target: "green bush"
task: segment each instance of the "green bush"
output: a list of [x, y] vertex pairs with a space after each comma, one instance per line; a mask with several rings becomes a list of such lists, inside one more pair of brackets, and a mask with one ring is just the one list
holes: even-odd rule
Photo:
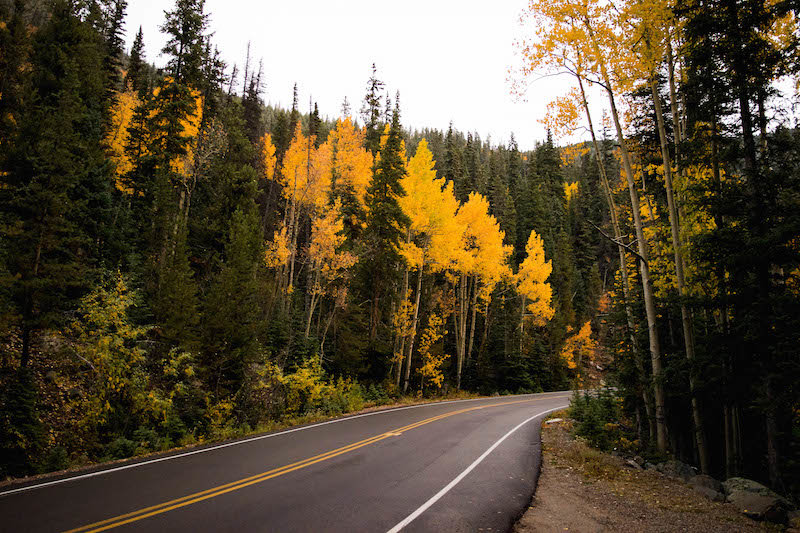
[[631, 442], [624, 439], [624, 429], [621, 422], [622, 416], [620, 402], [611, 389], [601, 389], [597, 391], [574, 392], [569, 409], [569, 416], [577, 422], [575, 426], [575, 434], [586, 439], [590, 445], [601, 450], [608, 451], [612, 450], [622, 442]]
[[120, 436], [107, 445], [105, 450], [108, 457], [112, 459], [122, 459], [131, 457], [135, 454], [138, 447], [138, 443], [121, 436]]
[[48, 472], [62, 470], [69, 468], [70, 464], [69, 456], [66, 449], [62, 446], [56, 446], [48, 450], [44, 465], [45, 472]]

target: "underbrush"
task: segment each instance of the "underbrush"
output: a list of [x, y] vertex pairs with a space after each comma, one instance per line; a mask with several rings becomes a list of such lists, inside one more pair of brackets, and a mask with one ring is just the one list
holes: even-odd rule
[[638, 449], [640, 445], [634, 430], [624, 416], [622, 408], [622, 399], [616, 396], [612, 389], [604, 388], [593, 391], [574, 391], [568, 412], [570, 418], [576, 420], [574, 430], [575, 435], [584, 439], [589, 445], [602, 451], [611, 452], [611, 451], [630, 452]]

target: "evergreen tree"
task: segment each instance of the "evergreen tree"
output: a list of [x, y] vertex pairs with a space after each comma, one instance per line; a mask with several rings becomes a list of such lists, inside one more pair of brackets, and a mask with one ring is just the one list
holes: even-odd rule
[[132, 44], [126, 77], [123, 85], [136, 92], [141, 98], [148, 90], [149, 83], [147, 70], [148, 68], [144, 54], [144, 48], [143, 33], [141, 25]]
[[371, 75], [367, 83], [367, 90], [362, 107], [361, 112], [362, 119], [366, 128], [365, 147], [375, 156], [380, 149], [382, 129], [381, 116], [381, 98], [380, 93], [385, 84], [377, 78], [377, 72], [375, 64], [373, 62]]
[[370, 340], [376, 340], [378, 333], [378, 328], [383, 316], [383, 310], [388, 308], [387, 296], [395, 275], [398, 271], [399, 257], [396, 249], [402, 238], [401, 228], [405, 221], [405, 217], [396, 199], [403, 193], [400, 182], [405, 173], [405, 150], [400, 122], [399, 99], [395, 105], [391, 126], [378, 158], [372, 180], [368, 188], [366, 197], [367, 213], [366, 235], [367, 247], [364, 264], [372, 290], [371, 298], [372, 302], [371, 313]]

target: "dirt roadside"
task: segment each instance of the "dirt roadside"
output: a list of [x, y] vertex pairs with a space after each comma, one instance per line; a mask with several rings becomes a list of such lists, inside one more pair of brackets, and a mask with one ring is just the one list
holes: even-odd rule
[[538, 485], [532, 505], [514, 527], [513, 533], [564, 532], [689, 532], [693, 533], [781, 531], [778, 527], [752, 521], [742, 515], [730, 504], [712, 502], [693, 490], [691, 486], [652, 470], [637, 470], [625, 465], [622, 459], [591, 449], [583, 442], [574, 440], [569, 432], [570, 420], [542, 425], [543, 455]]

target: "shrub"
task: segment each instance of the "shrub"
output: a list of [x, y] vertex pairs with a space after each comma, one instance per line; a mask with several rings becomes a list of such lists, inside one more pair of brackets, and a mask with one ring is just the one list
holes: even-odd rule
[[619, 401], [611, 389], [601, 389], [597, 391], [580, 393], [576, 391], [573, 396], [569, 410], [569, 416], [577, 422], [575, 429], [576, 435], [585, 438], [590, 445], [601, 450], [608, 451], [619, 446], [624, 438], [624, 430], [621, 420], [622, 414]]

